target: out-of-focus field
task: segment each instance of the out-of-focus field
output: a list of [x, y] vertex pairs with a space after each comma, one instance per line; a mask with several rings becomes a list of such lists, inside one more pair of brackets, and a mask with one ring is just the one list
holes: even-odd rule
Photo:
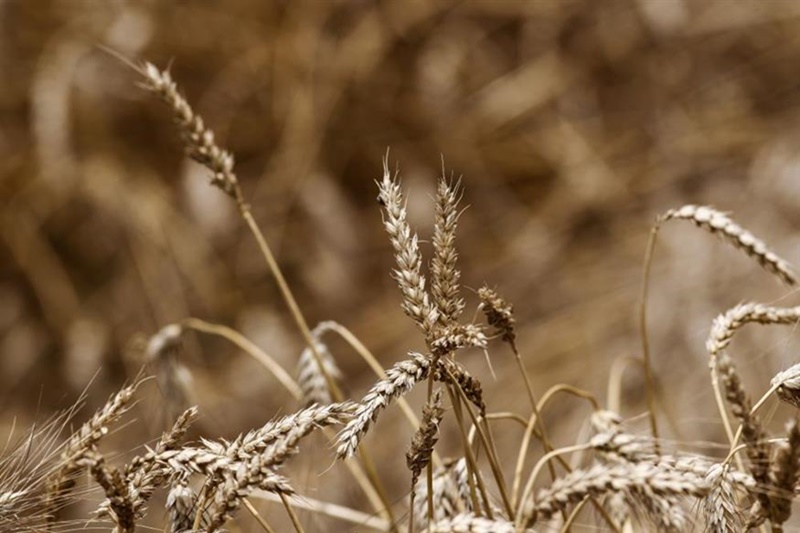
[[[166, 67], [224, 146], [232, 150], [245, 194], [310, 323], [333, 319], [347, 326], [388, 366], [424, 342], [400, 308], [400, 296], [390, 275], [393, 252], [382, 230], [376, 185], [387, 146], [403, 177], [412, 224], [426, 240], [433, 226], [432, 197], [441, 169], [463, 176], [465, 195], [458, 242], [465, 287], [494, 286], [515, 304], [521, 350], [538, 391], [561, 381], [583, 387], [604, 399], [609, 368], [616, 357], [640, 355], [636, 311], [645, 244], [654, 215], [686, 203], [709, 204], [728, 212], [796, 265], [800, 263], [800, 4], [790, 1], [404, 1], [202, 1], [0, 0], [0, 218], [0, 416], [5, 434], [14, 420], [22, 428], [74, 403], [84, 389], [93, 408], [143, 366], [143, 340], [165, 325], [193, 315], [237, 328], [291, 370], [303, 344], [255, 245], [228, 198], [208, 185], [207, 170], [186, 159], [167, 110], [138, 87], [139, 76], [97, 45]], [[655, 371], [678, 427], [667, 432], [670, 438], [720, 440], [703, 345], [713, 316], [742, 300], [794, 303], [796, 299], [747, 258], [684, 222], [665, 226], [656, 249], [650, 297], [650, 325]], [[188, 336], [181, 358], [194, 379], [186, 401], [201, 405], [199, 433], [229, 437], [296, 408], [274, 379], [243, 354], [220, 340]], [[756, 398], [776, 372], [797, 361], [797, 334], [790, 330], [745, 333], [732, 349]], [[466, 366], [481, 378], [492, 410], [512, 409], [525, 399], [512, 358], [501, 346], [492, 351], [493, 379], [479, 350], [466, 358]], [[408, 491], [403, 452], [411, 434], [394, 412], [379, 422], [393, 445], [374, 448], [395, 500]], [[116, 447], [122, 453], [157, 435], [167, 417], [154, 382]], [[350, 396], [360, 397], [375, 378], [345, 344], [331, 341]], [[547, 421], [572, 433], [586, 418], [585, 406], [566, 399], [555, 403]], [[633, 366], [623, 380], [624, 417], [643, 413], [643, 377]], [[468, 292], [470, 314], [478, 300]]]

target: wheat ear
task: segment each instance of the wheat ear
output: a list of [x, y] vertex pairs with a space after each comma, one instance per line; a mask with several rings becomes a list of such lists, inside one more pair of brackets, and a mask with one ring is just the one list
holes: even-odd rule
[[111, 397], [102, 408], [101, 408], [69, 438], [64, 447], [60, 458], [59, 467], [48, 479], [46, 483], [47, 490], [46, 503], [51, 523], [56, 520], [57, 516], [55, 506], [58, 500], [70, 489], [74, 486], [74, 476], [81, 468], [81, 462], [93, 449], [97, 444], [109, 431], [109, 426], [124, 414], [129, 407], [140, 381], [136, 381], [132, 384], [123, 388]]
[[405, 313], [414, 320], [427, 337], [431, 334], [432, 329], [438, 320], [439, 314], [436, 308], [431, 302], [426, 287], [426, 281], [421, 272], [422, 266], [422, 259], [419, 247], [417, 234], [412, 231], [408, 222], [405, 202], [396, 173], [393, 176], [389, 169], [387, 155], [384, 159], [384, 171], [382, 181], [378, 182], [379, 192], [379, 200], [383, 207], [383, 223], [394, 249], [396, 264], [393, 274], [403, 295], [402, 307]]
[[376, 420], [380, 412], [396, 399], [405, 395], [419, 382], [427, 378], [430, 370], [430, 359], [422, 354], [412, 352], [409, 359], [396, 364], [390, 369], [386, 371], [386, 377], [376, 383], [358, 405], [353, 418], [343, 429], [338, 436], [337, 456], [342, 459], [350, 457], [354, 454], [361, 440], [370, 428], [372, 422]]
[[726, 214], [708, 206], [686, 205], [678, 209], [669, 210], [661, 216], [660, 221], [664, 222], [674, 219], [688, 220], [714, 234], [720, 235], [729, 243], [757, 261], [767, 271], [775, 275], [782, 281], [788, 285], [795, 285], [797, 281], [789, 263], [770, 250], [764, 242], [739, 225]]
[[[314, 352], [307, 346], [302, 352], [299, 358], [297, 368], [297, 382], [302, 391], [305, 405], [322, 404], [330, 404], [333, 400], [325, 376], [319, 370], [314, 358]], [[330, 329], [330, 322], [324, 322], [317, 325], [311, 332], [316, 345], [316, 351], [319, 355], [329, 376], [338, 381], [342, 375], [327, 345], [321, 340], [321, 336]]]
[[438, 183], [436, 199], [434, 228], [432, 242], [434, 253], [430, 264], [431, 282], [431, 298], [439, 313], [439, 323], [443, 326], [457, 322], [465, 306], [465, 302], [459, 295], [459, 281], [461, 274], [457, 267], [458, 252], [455, 245], [458, 220], [460, 213], [458, 206], [462, 195], [460, 180], [455, 181], [449, 180], [442, 176]]
[[576, 470], [557, 480], [547, 489], [541, 491], [536, 499], [528, 502], [521, 517], [523, 525], [529, 527], [539, 520], [547, 520], [571, 504], [578, 503], [589, 495], [596, 496], [616, 492], [624, 492], [630, 494], [639, 493], [646, 497], [667, 497], [683, 495], [702, 497], [708, 493], [709, 487], [703, 477], [682, 469], [678, 469], [669, 464], [649, 462], [630, 463], [625, 462], [613, 465], [597, 464], [585, 470]]

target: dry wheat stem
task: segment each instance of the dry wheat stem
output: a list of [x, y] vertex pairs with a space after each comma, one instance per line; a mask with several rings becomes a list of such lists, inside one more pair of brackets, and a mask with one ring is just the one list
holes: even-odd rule
[[657, 419], [655, 411], [655, 379], [653, 375], [647, 328], [647, 306], [649, 283], [652, 261], [660, 222], [658, 219], [651, 229], [644, 258], [642, 281], [639, 305], [639, 326], [642, 345], [642, 354], [646, 384], [646, 398], [651, 432], [654, 439], [658, 442], [659, 438]]
[[[362, 527], [367, 527], [375, 530], [384, 532], [389, 531], [390, 527], [389, 523], [384, 519], [343, 506], [327, 502], [320, 501], [305, 495], [299, 495], [288, 501], [289, 505], [295, 508], [302, 509], [334, 518]], [[251, 494], [251, 498], [255, 498], [277, 503], [282, 503], [281, 499], [278, 495], [256, 490]]]
[[266, 368], [295, 399], [302, 400], [302, 390], [293, 378], [272, 357], [254, 343], [235, 330], [223, 325], [210, 323], [196, 318], [188, 318], [181, 321], [184, 327], [203, 333], [219, 336], [227, 340], [241, 349]]
[[[518, 498], [527, 451], [530, 445], [530, 441], [534, 433], [536, 425], [536, 420], [539, 416], [534, 412], [527, 423], [525, 432], [520, 445], [514, 472], [514, 477], [512, 485], [512, 502], [515, 509], [519, 509], [520, 500]], [[594, 411], [601, 409], [599, 404], [592, 394], [586, 391], [564, 384], [559, 384], [547, 390], [537, 405], [537, 412], [541, 414], [546, 406], [557, 393], [564, 393], [572, 395], [590, 402]], [[566, 465], [566, 461], [561, 463]]]
[[294, 528], [297, 533], [304, 533], [304, 529], [300, 522], [299, 518], [294, 511], [289, 503], [289, 499], [283, 494], [279, 494], [282, 503], [292, 523]]
[[479, 419], [472, 411], [469, 405], [470, 399], [451, 372], [450, 370], [445, 367], [445, 371], [451, 379], [451, 388], [455, 390], [458, 394], [477, 431], [483, 446], [486, 451], [490, 466], [501, 496], [502, 501], [508, 516], [514, 517], [514, 509], [507, 493], [506, 484], [495, 448], [486, 433], [490, 434], [488, 424], [485, 425], [481, 423], [486, 410], [482, 411]]
[[[262, 517], [255, 507], [254, 507], [247, 497], [242, 500], [243, 504], [248, 511], [258, 522], [261, 527], [268, 533], [276, 533], [266, 520]], [[286, 499], [283, 494], [278, 494], [278, 497], [282, 500]], [[270, 493], [264, 492], [270, 494]]]

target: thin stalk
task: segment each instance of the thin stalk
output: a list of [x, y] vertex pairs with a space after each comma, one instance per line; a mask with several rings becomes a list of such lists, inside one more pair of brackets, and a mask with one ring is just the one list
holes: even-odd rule
[[409, 501], [409, 508], [408, 529], [408, 533], [414, 533], [414, 506], [416, 494], [415, 487], [412, 485], [411, 489]]
[[212, 486], [210, 482], [207, 481], [202, 488], [196, 504], [197, 509], [193, 523], [192, 529], [196, 531], [200, 529], [202, 518], [205, 508], [206, 503], [208, 496], [208, 491], [210, 486]]
[[280, 498], [284, 506], [297, 533], [304, 533], [304, 529], [301, 524], [298, 517], [289, 503], [287, 497], [283, 494], [279, 494]]
[[586, 502], [590, 500], [590, 497], [586, 497], [577, 504], [567, 518], [564, 523], [560, 530], [560, 533], [568, 533], [570, 528], [576, 519], [581, 510], [585, 506]]
[[196, 318], [190, 317], [179, 322], [182, 326], [199, 332], [222, 337], [238, 347], [253, 358], [268, 370], [295, 399], [302, 400], [302, 391], [294, 379], [273, 358], [254, 343], [236, 330], [226, 326], [212, 323]]
[[[554, 448], [548, 437], [544, 423], [539, 413], [533, 388], [519, 352], [515, 340], [512, 338], [507, 341], [513, 353], [519, 369], [524, 381], [526, 389], [533, 413], [538, 427], [539, 433], [538, 437], [544, 448], [545, 453], [552, 451]], [[556, 479], [555, 467], [550, 463], [548, 463], [548, 469], [552, 480]]]
[[647, 245], [644, 261], [640, 300], [639, 305], [639, 325], [642, 344], [642, 354], [644, 365], [646, 384], [646, 400], [651, 431], [654, 441], [654, 449], [656, 454], [660, 454], [659, 437], [655, 409], [655, 390], [650, 353], [647, 329], [647, 301], [649, 280], [654, 249], [661, 220], [657, 219], [651, 230]]
[[[276, 533], [261, 515], [247, 498], [243, 498], [243, 503], [246, 508], [251, 514], [259, 523], [264, 530], [268, 533]], [[283, 495], [280, 496], [283, 497]]]
[[[427, 503], [428, 523], [431, 524], [433, 520], [434, 514], [433, 487], [433, 465], [431, 460], [426, 466]], [[434, 385], [433, 373], [431, 372], [428, 377], [426, 405], [429, 405], [433, 392], [433, 383]]]
[[318, 351], [309, 327], [289, 286], [285, 279], [275, 258], [267, 242], [252, 216], [251, 212], [246, 207], [240, 206], [241, 215], [257, 242], [260, 250], [267, 263], [268, 267], [275, 279], [282, 296], [288, 307], [307, 345], [311, 351], [319, 370], [325, 379], [334, 401], [340, 402], [344, 397], [340, 389], [333, 378], [327, 370]]
[[462, 440], [462, 444], [467, 462], [468, 476], [468, 482], [474, 513], [478, 516], [482, 515], [481, 507], [477, 499], [476, 488], [480, 493], [486, 509], [486, 514], [489, 519], [493, 518], [490, 502], [481, 476], [467, 435], [463, 426], [463, 416], [461, 410], [461, 403], [460, 397], [453, 393], [452, 388], [449, 384], [445, 387], [449, 396]]
[[[359, 526], [359, 529], [365, 527], [378, 531], [385, 532], [389, 532], [389, 524], [385, 520], [363, 512], [343, 506], [314, 499], [305, 495], [301, 498], [288, 499], [286, 502], [294, 508], [306, 510], [327, 516]], [[278, 495], [264, 491], [255, 491], [250, 497], [277, 503], [283, 503]]]
[[464, 392], [460, 387], [456, 385], [456, 379], [448, 369], [444, 368], [447, 373], [454, 388], [459, 394], [463, 403], [475, 426], [484, 448], [486, 449], [487, 457], [498, 487], [505, 507], [509, 517], [514, 517], [513, 510], [507, 493], [506, 484], [496, 456], [493, 452], [493, 447], [489, 439], [481, 427], [481, 422], [473, 412], [469, 403], [469, 400]]
[[532, 496], [532, 492], [539, 473], [546, 463], [557, 456], [584, 450], [591, 448], [591, 444], [585, 443], [566, 447], [555, 450], [546, 454], [538, 461], [530, 475], [523, 491], [522, 496], [519, 501], [515, 520], [518, 525], [522, 523], [523, 518], [523, 506], [525, 501]]
[[[526, 425], [526, 431], [521, 442], [514, 473], [514, 479], [512, 485], [512, 501], [516, 507], [519, 502], [518, 498], [525, 461], [531, 438], [535, 429], [537, 414], [535, 411]], [[555, 395], [560, 392], [568, 393], [589, 401], [595, 411], [599, 410], [600, 406], [596, 399], [588, 392], [573, 387], [568, 385], [561, 384], [550, 388], [544, 395], [537, 407], [537, 412], [541, 413], [544, 408]]]
[[359, 445], [357, 451], [366, 475], [370, 483], [375, 489], [380, 499], [386, 513], [388, 519], [391, 525], [391, 530], [398, 533], [397, 523], [392, 511], [389, 501], [378, 476], [377, 471], [371, 458], [363, 445]]

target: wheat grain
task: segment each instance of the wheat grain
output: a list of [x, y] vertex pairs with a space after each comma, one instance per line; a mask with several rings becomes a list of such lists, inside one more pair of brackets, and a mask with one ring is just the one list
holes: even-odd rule
[[435, 337], [429, 344], [433, 355], [437, 358], [461, 349], [472, 347], [477, 347], [485, 350], [487, 346], [487, 340], [485, 335], [479, 326], [474, 324], [450, 324], [443, 326], [435, 327], [432, 333]]
[[787, 308], [772, 307], [756, 303], [743, 303], [732, 308], [715, 318], [705, 347], [712, 359], [725, 349], [730, 343], [736, 331], [744, 325], [750, 323], [756, 323], [764, 325], [792, 325], [800, 321], [800, 306]]
[[233, 468], [223, 470], [223, 480], [218, 490], [215, 499], [215, 510], [211, 515], [207, 531], [211, 533], [223, 525], [238, 507], [242, 499], [246, 497], [252, 490], [258, 489], [282, 495], [293, 495], [294, 491], [287, 479], [273, 472], [268, 457], [261, 455], [255, 455], [247, 461], [240, 462]]
[[270, 464], [276, 465], [282, 463], [295, 449], [298, 442], [316, 428], [329, 426], [341, 423], [355, 411], [355, 406], [351, 401], [320, 406], [311, 406], [291, 415], [286, 416], [270, 422], [261, 428], [251, 431], [237, 439], [229, 445], [214, 444], [221, 454], [233, 459], [248, 459], [255, 454], [261, 454], [269, 457]]
[[436, 380], [445, 382], [459, 387], [463, 391], [465, 395], [479, 410], [481, 416], [485, 416], [486, 410], [486, 406], [483, 396], [482, 386], [479, 380], [473, 376], [460, 364], [452, 360], [443, 358], [436, 361], [437, 368], [434, 377]]

